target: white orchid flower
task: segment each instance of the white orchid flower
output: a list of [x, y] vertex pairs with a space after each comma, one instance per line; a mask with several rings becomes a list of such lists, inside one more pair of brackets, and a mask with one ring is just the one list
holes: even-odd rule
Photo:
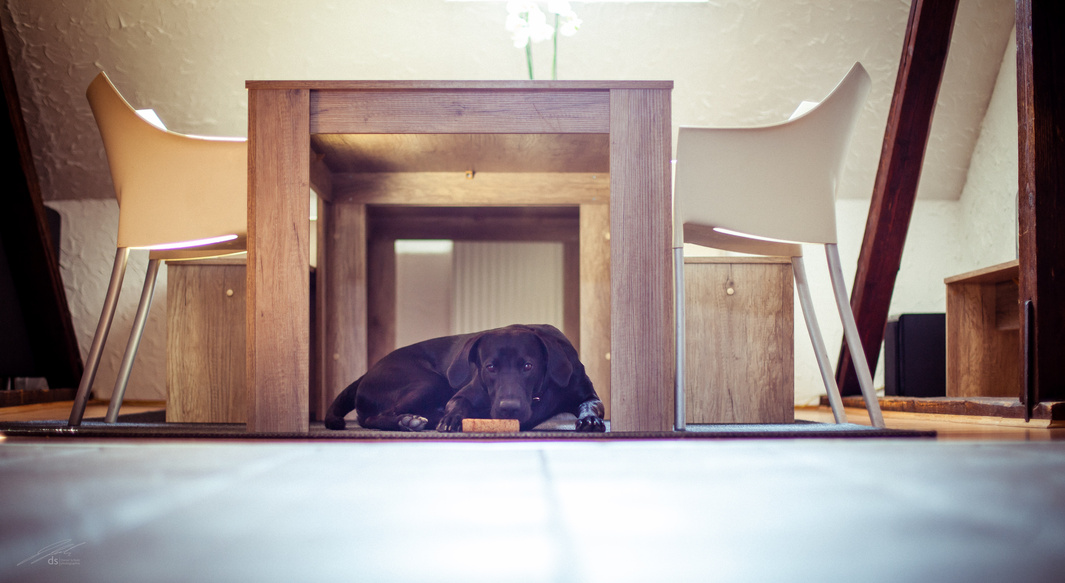
[[528, 13], [528, 22], [530, 39], [534, 43], [549, 39], [554, 35], [554, 27], [547, 23], [547, 15], [536, 6], [534, 9]]
[[573, 36], [579, 29], [582, 21], [572, 10], [567, 13], [560, 13], [559, 33], [565, 36]]
[[528, 27], [523, 26], [512, 33], [512, 39], [514, 47], [519, 49], [524, 48], [529, 44], [530, 36]]
[[506, 30], [512, 34], [513, 43], [516, 48], [523, 48], [529, 43], [530, 37], [530, 30], [524, 13], [512, 12], [508, 14], [505, 25]]
[[530, 42], [534, 43], [549, 39], [554, 35], [554, 28], [547, 21], [547, 17], [535, 2], [521, 1], [513, 1], [508, 3], [508, 14], [505, 25], [507, 31], [511, 32], [515, 48], [525, 48]]
[[514, 47], [525, 50], [529, 78], [533, 80], [532, 56], [530, 44], [554, 38], [554, 58], [552, 64], [552, 79], [557, 78], [557, 56], [558, 52], [557, 35], [574, 36], [582, 23], [570, 6], [569, 2], [564, 0], [547, 0], [547, 11], [554, 15], [554, 26], [548, 23], [548, 18], [537, 2], [529, 0], [509, 0], [507, 4], [507, 17], [505, 23], [506, 30], [511, 33]]
[[511, 12], [513, 13], [508, 13], [505, 23], [505, 29], [509, 32], [513, 33], [526, 26], [527, 22], [522, 13]]

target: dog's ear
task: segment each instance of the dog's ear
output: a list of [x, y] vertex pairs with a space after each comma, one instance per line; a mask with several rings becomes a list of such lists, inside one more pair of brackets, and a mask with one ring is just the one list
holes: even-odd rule
[[470, 382], [473, 376], [474, 368], [471, 355], [474, 354], [474, 348], [480, 338], [479, 334], [473, 336], [467, 340], [460, 346], [458, 351], [451, 357], [451, 361], [447, 368], [446, 375], [449, 383], [452, 387], [457, 389], [463, 387]]
[[[552, 326], [538, 325], [530, 326], [544, 345], [546, 350], [547, 358], [547, 372], [552, 381], [562, 387], [567, 386], [574, 371], [574, 361], [577, 357], [576, 353], [572, 350], [572, 346], [562, 333]], [[569, 346], [570, 351], [565, 350]]]

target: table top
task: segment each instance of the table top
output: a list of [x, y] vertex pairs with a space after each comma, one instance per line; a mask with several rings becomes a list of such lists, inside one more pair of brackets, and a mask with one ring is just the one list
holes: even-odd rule
[[520, 80], [498, 81], [471, 80], [278, 80], [250, 80], [246, 82], [246, 89], [265, 90], [292, 90], [301, 89], [326, 91], [337, 90], [341, 91], [378, 90], [477, 90], [560, 91], [598, 91], [616, 89], [673, 89], [673, 81], [634, 80], [630, 81], [538, 81]]

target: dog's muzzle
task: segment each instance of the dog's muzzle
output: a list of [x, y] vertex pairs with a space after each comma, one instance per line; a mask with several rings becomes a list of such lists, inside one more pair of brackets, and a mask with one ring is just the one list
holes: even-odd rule
[[516, 419], [522, 422], [526, 421], [531, 415], [531, 409], [527, 403], [520, 399], [514, 398], [503, 398], [496, 403], [492, 410], [492, 414], [493, 418], [502, 419]]

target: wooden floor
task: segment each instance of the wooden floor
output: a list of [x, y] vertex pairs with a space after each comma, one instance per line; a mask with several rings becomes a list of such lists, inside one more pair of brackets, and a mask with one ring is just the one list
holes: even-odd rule
[[[1061, 581], [1065, 572], [1065, 443], [1058, 429], [1037, 429], [888, 416], [888, 427], [938, 430], [938, 439], [753, 439], [562, 442], [343, 442], [0, 438], [0, 581], [457, 581], [465, 582], [773, 581], [862, 582]], [[0, 412], [0, 418], [67, 418], [69, 405]], [[824, 419], [828, 411], [800, 408], [797, 418]], [[860, 423], [862, 411], [852, 410], [849, 419]], [[85, 416], [102, 416], [102, 407]]]
[[[0, 408], [0, 422], [51, 420], [68, 420], [73, 403], [72, 401], [61, 401]], [[126, 414], [160, 410], [165, 409], [165, 402], [147, 401], [134, 401], [124, 403], [121, 408], [121, 413]], [[105, 416], [108, 406], [107, 401], [90, 401], [84, 413], [84, 419], [101, 418]]]
[[[887, 428], [927, 431], [936, 431], [938, 440], [1007, 440], [1011, 441], [1020, 440], [1040, 441], [1065, 439], [1065, 427], [1050, 427], [1046, 421], [1026, 423], [1022, 420], [1001, 419], [997, 418], [948, 415], [926, 415], [922, 414], [884, 411], [883, 414]], [[796, 408], [796, 419], [832, 423], [833, 419], [831, 412], [827, 407]], [[848, 422], [866, 425], [871, 425], [864, 409], [855, 409], [849, 408], [845, 410]]]

